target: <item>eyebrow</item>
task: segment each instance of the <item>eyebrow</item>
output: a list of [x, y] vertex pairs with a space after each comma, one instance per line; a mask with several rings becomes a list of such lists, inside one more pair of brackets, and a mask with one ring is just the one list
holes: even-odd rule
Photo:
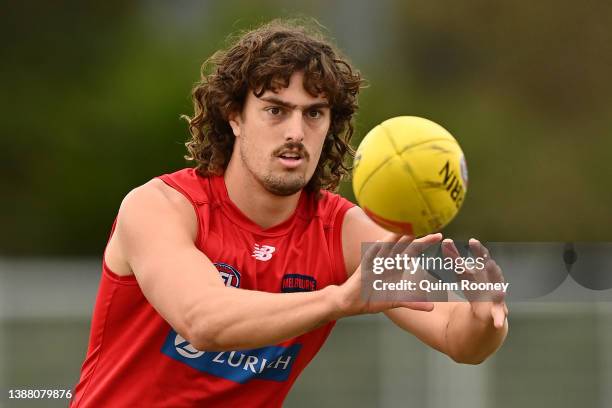
[[[282, 106], [289, 109], [294, 109], [298, 107], [298, 105], [293, 104], [276, 97], [272, 96], [265, 96], [263, 97], [259, 97], [260, 100]], [[305, 110], [325, 108], [329, 108], [330, 106], [328, 102], [318, 102], [313, 104], [308, 105], [300, 106], [301, 110]]]

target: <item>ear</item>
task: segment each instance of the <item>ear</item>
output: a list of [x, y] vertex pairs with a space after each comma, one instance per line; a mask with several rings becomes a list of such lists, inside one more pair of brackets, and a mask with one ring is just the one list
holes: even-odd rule
[[233, 112], [229, 114], [229, 123], [232, 129], [233, 133], [235, 137], [239, 137], [240, 135], [241, 123], [241, 116], [239, 112]]

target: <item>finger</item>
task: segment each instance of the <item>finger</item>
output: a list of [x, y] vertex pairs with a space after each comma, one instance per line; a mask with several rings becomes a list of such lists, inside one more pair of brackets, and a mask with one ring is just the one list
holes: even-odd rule
[[380, 241], [376, 241], [375, 243], [362, 243], [362, 264], [371, 264], [373, 261], [373, 259], [379, 256], [382, 249], [383, 245], [380, 244]]
[[494, 260], [490, 259], [485, 263], [486, 276], [489, 282], [496, 283], [504, 283], [505, 281], [502, 271], [498, 264]]
[[396, 254], [401, 253], [401, 249], [406, 248], [413, 238], [411, 236], [396, 234], [389, 234], [384, 237], [382, 241], [380, 241], [380, 248], [378, 254], [379, 257], [387, 258], [392, 257]]
[[461, 256], [452, 239], [447, 238], [443, 240], [441, 245], [442, 249], [443, 256], [446, 258], [450, 258], [455, 259], [462, 257]]
[[397, 302], [397, 307], [402, 307], [414, 310], [430, 312], [434, 309], [434, 303], [432, 302]]
[[[441, 245], [443, 258], [449, 258], [455, 261], [462, 258], [460, 253], [457, 248], [453, 240], [448, 238], [443, 240]], [[461, 280], [474, 281], [474, 275], [473, 270], [466, 267], [464, 267], [462, 271], [455, 270], [456, 274], [459, 275]]]
[[416, 258], [430, 246], [438, 242], [442, 239], [442, 234], [438, 233], [434, 234], [430, 234], [417, 239], [413, 239], [409, 236], [402, 236], [391, 248], [388, 244], [389, 249], [384, 256], [391, 258], [393, 258], [399, 255], [403, 255], [412, 258]]
[[415, 240], [412, 236], [404, 235], [403, 236], [399, 236], [399, 237], [395, 242], [394, 240], [394, 244], [389, 246], [391, 250], [391, 252], [396, 253], [400, 253], [404, 249], [412, 242]]
[[468, 243], [470, 248], [470, 251], [478, 257], [481, 257], [485, 259], [485, 260], [490, 258], [490, 254], [487, 248], [478, 240], [474, 238], [470, 238]]
[[[463, 259], [453, 240], [448, 238], [443, 240], [441, 245], [442, 253], [443, 257], [455, 260]], [[475, 281], [475, 270], [465, 267], [463, 267], [462, 271], [455, 271], [461, 280]]]
[[414, 257], [419, 255], [424, 252], [432, 245], [437, 243], [441, 241], [443, 237], [441, 233], [437, 233], [435, 234], [430, 234], [420, 238], [413, 240], [408, 246], [404, 252], [409, 256]]
[[382, 257], [386, 256], [389, 249], [388, 243], [393, 243], [398, 241], [402, 239], [405, 239], [403, 235], [395, 233], [388, 233], [380, 239], [373, 243], [365, 243], [361, 245], [368, 245], [368, 248], [363, 255], [363, 259], [370, 260], [378, 256]]
[[[476, 280], [480, 282], [493, 283], [504, 283], [505, 281], [501, 269], [497, 263], [494, 260], [490, 259], [485, 264], [485, 274], [478, 274], [478, 279]], [[500, 289], [498, 290], [487, 290], [485, 293], [488, 300], [501, 304], [505, 300], [506, 293]]]
[[[470, 271], [475, 281], [482, 282], [504, 282], [499, 280], [501, 275], [501, 270], [496, 263], [490, 264], [492, 260], [490, 253], [486, 247], [478, 240], [472, 237], [468, 242], [469, 250], [477, 259], [480, 258], [485, 262], [478, 262], [476, 266]], [[499, 297], [494, 296], [494, 300]]]
[[442, 233], [437, 232], [439, 233], [432, 233], [416, 239], [414, 239], [414, 241], [421, 242], [437, 242], [441, 240], [443, 236]]
[[503, 327], [505, 321], [506, 315], [504, 312], [503, 306], [500, 304], [493, 304], [491, 308], [491, 314], [493, 319], [494, 325], [494, 327], [498, 329]]

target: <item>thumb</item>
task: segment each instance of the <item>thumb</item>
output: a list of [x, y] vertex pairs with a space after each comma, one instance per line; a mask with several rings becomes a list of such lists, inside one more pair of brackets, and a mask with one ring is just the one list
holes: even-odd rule
[[493, 319], [494, 327], [497, 329], [503, 328], [505, 320], [506, 316], [503, 305], [499, 304], [493, 304], [491, 308], [491, 315]]

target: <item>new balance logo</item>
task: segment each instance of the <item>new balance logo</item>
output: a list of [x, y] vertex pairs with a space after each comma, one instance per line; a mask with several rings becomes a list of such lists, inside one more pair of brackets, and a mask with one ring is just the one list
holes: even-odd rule
[[255, 259], [262, 261], [267, 261], [271, 259], [272, 258], [272, 254], [275, 252], [276, 248], [272, 246], [266, 245], [264, 245], [254, 244], [254, 249], [252, 255]]

